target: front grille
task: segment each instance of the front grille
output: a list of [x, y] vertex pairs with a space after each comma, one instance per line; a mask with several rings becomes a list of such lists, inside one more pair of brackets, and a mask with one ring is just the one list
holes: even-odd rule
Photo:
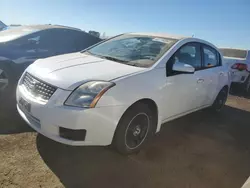
[[33, 97], [42, 99], [43, 100], [48, 101], [54, 93], [55, 92], [57, 88], [41, 81], [37, 79], [30, 74], [29, 73], [25, 73], [22, 83], [24, 85], [26, 89]]

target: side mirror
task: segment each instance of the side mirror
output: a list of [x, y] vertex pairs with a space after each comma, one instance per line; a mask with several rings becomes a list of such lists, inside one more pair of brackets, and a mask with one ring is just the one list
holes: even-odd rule
[[190, 73], [191, 74], [195, 72], [195, 68], [192, 66], [191, 65], [179, 62], [175, 62], [177, 63], [174, 63], [172, 70], [175, 71], [183, 73], [188, 73], [186, 74]]

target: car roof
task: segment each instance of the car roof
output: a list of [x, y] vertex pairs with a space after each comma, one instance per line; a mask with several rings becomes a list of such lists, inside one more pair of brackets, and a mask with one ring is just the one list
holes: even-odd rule
[[179, 40], [187, 38], [191, 38], [193, 37], [183, 36], [177, 35], [173, 35], [165, 33], [141, 33], [137, 32], [139, 33], [129, 33], [127, 34], [136, 35], [150, 36], [157, 37], [166, 38], [170, 38]]
[[36, 30], [36, 31], [49, 29], [56, 28], [71, 29], [79, 31], [83, 31], [80, 29], [71, 27], [60, 25], [56, 25], [46, 24], [44, 25], [24, 25], [16, 27], [14, 28], [19, 29], [25, 29]]
[[172, 34], [164, 33], [128, 33], [126, 34], [136, 35], [151, 36], [155, 37], [168, 38], [174, 39], [179, 41], [184, 40], [190, 42], [196, 42], [203, 43], [212, 47], [216, 49], [218, 48], [213, 44], [205, 40], [197, 38], [190, 36], [173, 35]]

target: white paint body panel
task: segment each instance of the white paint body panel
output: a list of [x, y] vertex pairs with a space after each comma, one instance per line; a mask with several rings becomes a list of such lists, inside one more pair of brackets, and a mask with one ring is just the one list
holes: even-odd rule
[[107, 60], [105, 60], [92, 56], [86, 55], [82, 53], [78, 52], [79, 53], [74, 53], [63, 55], [56, 56], [44, 59], [38, 60], [32, 64], [27, 68], [27, 71], [30, 72], [38, 78], [48, 83], [53, 83], [53, 85], [63, 89], [70, 90], [74, 89], [82, 83], [91, 80], [106, 80], [108, 81], [121, 76], [128, 75], [140, 71], [145, 70], [145, 68], [136, 67], [132, 66], [128, 66], [123, 64]]
[[[25, 94], [19, 82], [17, 89], [17, 101], [21, 97], [32, 104], [31, 115], [40, 120], [41, 127], [37, 128], [19, 108], [18, 110], [20, 114], [26, 122], [39, 132], [52, 139], [66, 144], [75, 145], [109, 145], [112, 141], [117, 126], [120, 119], [126, 110], [133, 104], [139, 100], [144, 99], [150, 99], [154, 101], [157, 106], [158, 114], [158, 120], [157, 131], [159, 131], [162, 123], [176, 118], [211, 105], [219, 92], [225, 85], [230, 86], [230, 80], [227, 68], [223, 66], [197, 71], [193, 74], [180, 74], [175, 76], [167, 77], [166, 72], [166, 63], [169, 59], [180, 47], [188, 42], [200, 42], [211, 46], [216, 49], [216, 47], [205, 41], [193, 38], [185, 38], [180, 40], [150, 68], [142, 68], [130, 66], [77, 53], [58, 56], [38, 61], [29, 67], [26, 71], [32, 75], [52, 85], [59, 87], [56, 92], [46, 104], [39, 104]], [[98, 102], [95, 108], [87, 109], [64, 106], [64, 102], [74, 89], [83, 83], [90, 80], [103, 80], [108, 81], [112, 80], [116, 85], [107, 91]], [[86, 140], [81, 142], [76, 142], [60, 138], [58, 131], [59, 126], [72, 129], [87, 129]]]

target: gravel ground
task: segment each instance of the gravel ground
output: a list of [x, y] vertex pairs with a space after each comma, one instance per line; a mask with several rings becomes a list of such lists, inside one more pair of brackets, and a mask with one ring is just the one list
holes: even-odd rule
[[10, 113], [9, 110], [2, 110], [0, 116], [0, 187], [30, 187], [34, 188], [39, 187], [69, 187], [75, 188], [82, 187], [86, 188], [91, 187], [128, 188], [132, 187], [139, 188], [206, 188], [238, 188], [242, 186], [244, 182], [250, 174], [250, 100], [242, 97], [230, 96], [227, 105], [222, 113], [218, 115], [209, 114], [206, 110], [194, 113], [179, 119], [165, 124], [161, 131], [140, 153], [128, 157], [120, 155], [107, 147], [75, 147], [59, 144], [36, 133], [25, 124], [15, 113], [8, 117], [5, 113]]

